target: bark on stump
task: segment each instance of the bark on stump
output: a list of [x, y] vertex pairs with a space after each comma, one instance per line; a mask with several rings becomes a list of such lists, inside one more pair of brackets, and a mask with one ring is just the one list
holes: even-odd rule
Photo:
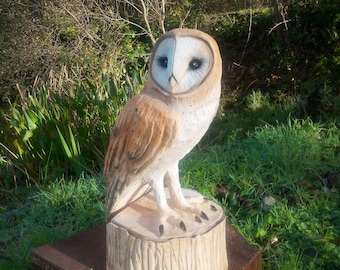
[[[201, 210], [207, 214], [208, 220], [202, 219], [201, 223], [194, 221], [192, 213], [183, 213], [183, 220], [186, 226], [186, 231], [184, 231], [178, 226], [174, 226], [170, 229], [166, 227], [163, 235], [159, 236], [159, 228], [156, 222], [158, 213], [156, 202], [152, 192], [123, 210], [107, 223], [106, 228], [106, 270], [142, 270], [157, 269], [161, 270], [165, 269], [176, 270], [209, 270], [213, 269], [218, 270], [227, 270], [228, 266], [226, 244], [226, 223], [224, 214], [220, 206], [211, 201], [207, 201], [202, 195], [195, 191], [183, 189], [183, 193], [185, 197], [189, 202], [202, 204]], [[168, 200], [170, 207], [171, 202]]]

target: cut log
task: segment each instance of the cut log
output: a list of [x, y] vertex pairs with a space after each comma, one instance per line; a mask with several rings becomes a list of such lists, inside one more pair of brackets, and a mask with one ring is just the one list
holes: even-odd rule
[[[106, 270], [147, 270], [151, 269], [192, 270], [209, 270], [213, 269], [218, 270], [228, 270], [228, 265], [226, 247], [226, 223], [224, 214], [220, 206], [211, 201], [205, 199], [202, 195], [195, 191], [183, 189], [183, 194], [188, 201], [193, 204], [199, 204], [203, 207], [199, 208], [206, 213], [208, 220], [201, 218], [200, 222], [195, 221], [193, 213], [182, 213], [181, 217], [185, 225], [186, 230], [177, 225], [165, 227], [164, 233], [160, 236], [157, 214], [158, 216], [158, 210], [154, 196], [152, 192], [123, 210], [107, 223], [106, 228]], [[168, 200], [170, 207], [172, 203]]]

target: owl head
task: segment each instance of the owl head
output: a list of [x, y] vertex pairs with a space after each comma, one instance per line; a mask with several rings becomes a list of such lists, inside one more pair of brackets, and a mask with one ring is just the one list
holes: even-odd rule
[[198, 89], [205, 88], [212, 88], [220, 86], [222, 71], [222, 62], [218, 46], [215, 40], [209, 35], [201, 31], [192, 29], [173, 29], [160, 37], [156, 43], [151, 56], [149, 68], [149, 80], [155, 84], [157, 89], [165, 95], [178, 96], [187, 95]]

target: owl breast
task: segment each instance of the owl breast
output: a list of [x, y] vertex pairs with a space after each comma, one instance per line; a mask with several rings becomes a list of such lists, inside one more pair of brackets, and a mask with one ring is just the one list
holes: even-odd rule
[[215, 116], [219, 106], [220, 86], [216, 86], [216, 90], [212, 91], [210, 96], [206, 97], [200, 102], [194, 101], [190, 102], [186, 101], [182, 103], [183, 102], [177, 102], [176, 106], [173, 107], [175, 118], [176, 116], [178, 127], [178, 135], [172, 147], [168, 149], [169, 152], [164, 156], [168, 156], [172, 159], [176, 156], [177, 162], [182, 159], [185, 155], [193, 149], [195, 145], [199, 142], [206, 132]]
[[178, 106], [177, 111], [179, 115], [179, 142], [183, 141], [184, 144], [187, 144], [193, 147], [199, 142], [208, 129], [212, 121], [215, 116], [218, 109], [219, 103], [219, 91], [212, 91], [211, 97], [206, 98], [200, 103], [193, 102], [188, 104], [185, 106]]

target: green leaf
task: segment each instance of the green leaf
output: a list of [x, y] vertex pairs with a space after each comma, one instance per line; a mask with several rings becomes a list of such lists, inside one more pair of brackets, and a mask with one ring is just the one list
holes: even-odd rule
[[78, 156], [80, 155], [80, 149], [78, 141], [76, 144], [76, 142], [70, 126], [67, 127], [69, 127], [69, 131], [71, 142], [73, 152], [73, 156], [77, 157]]
[[23, 138], [24, 143], [25, 142], [29, 140], [33, 135], [33, 131], [31, 130], [26, 130], [25, 134]]
[[25, 111], [23, 112], [26, 119], [28, 125], [28, 129], [31, 130], [33, 130], [37, 128], [37, 125], [34, 123], [37, 121], [37, 117], [31, 112], [28, 113]]
[[56, 126], [59, 137], [62, 143], [63, 148], [68, 158], [72, 158], [72, 154], [68, 145], [58, 126]]

